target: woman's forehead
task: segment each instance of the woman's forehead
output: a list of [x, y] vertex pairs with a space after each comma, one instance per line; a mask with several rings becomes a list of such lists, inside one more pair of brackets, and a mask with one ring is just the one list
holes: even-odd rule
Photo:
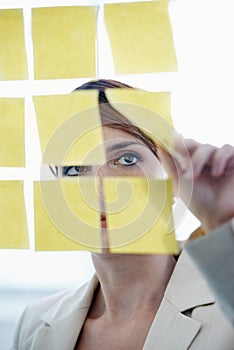
[[110, 127], [104, 126], [103, 129], [104, 141], [108, 141], [109, 142], [113, 141], [114, 142], [126, 140], [130, 140], [135, 141], [143, 145], [143, 141], [142, 143], [139, 139], [130, 133], [124, 131], [119, 129], [117, 129]]
[[103, 126], [104, 146], [106, 153], [110, 153], [120, 151], [121, 149], [128, 148], [132, 148], [141, 147], [144, 152], [148, 151], [153, 153], [155, 158], [155, 155], [151, 147], [149, 147], [148, 143], [143, 141], [138, 137], [137, 137], [130, 132], [129, 133], [122, 130], [106, 126]]

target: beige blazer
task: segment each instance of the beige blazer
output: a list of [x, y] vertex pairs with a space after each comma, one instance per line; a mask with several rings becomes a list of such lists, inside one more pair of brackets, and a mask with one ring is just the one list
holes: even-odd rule
[[[184, 251], [180, 257], [170, 280], [160, 307], [153, 322], [142, 350], [183, 350], [188, 349], [195, 350], [234, 350], [234, 331], [215, 303], [214, 297], [201, 276], [186, 253]], [[73, 350], [91, 303], [94, 291], [98, 283], [97, 277], [93, 276], [91, 281], [78, 289], [54, 295], [28, 307], [21, 317], [16, 330], [12, 350]]]

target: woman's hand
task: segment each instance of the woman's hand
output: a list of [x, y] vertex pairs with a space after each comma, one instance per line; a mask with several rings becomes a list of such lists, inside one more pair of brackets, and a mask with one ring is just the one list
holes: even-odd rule
[[159, 148], [159, 156], [169, 176], [173, 179], [175, 190], [175, 195], [180, 197], [187, 205], [191, 211], [200, 221], [205, 231], [209, 231], [220, 225], [234, 216], [234, 147], [230, 145], [225, 145], [220, 148], [207, 144], [203, 144], [191, 139], [184, 139], [178, 135], [175, 140], [175, 149], [172, 155]]

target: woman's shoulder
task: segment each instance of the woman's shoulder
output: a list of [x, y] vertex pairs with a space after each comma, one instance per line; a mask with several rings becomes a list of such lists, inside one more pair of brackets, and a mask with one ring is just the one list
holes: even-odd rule
[[[74, 309], [78, 309], [86, 306], [88, 307], [91, 300], [94, 292], [98, 283], [97, 277], [94, 275], [90, 280], [82, 284], [66, 290], [60, 292], [54, 293], [40, 300], [35, 302], [28, 305], [22, 313], [15, 330], [14, 344], [20, 344], [31, 335], [46, 324], [49, 324], [55, 320], [65, 317], [71, 313]], [[15, 347], [16, 349], [19, 347]]]

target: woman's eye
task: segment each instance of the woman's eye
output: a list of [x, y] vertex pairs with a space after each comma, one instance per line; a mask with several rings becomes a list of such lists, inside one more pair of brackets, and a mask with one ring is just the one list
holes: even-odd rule
[[69, 167], [64, 167], [63, 170], [63, 176], [76, 176], [83, 175], [89, 171], [90, 169], [90, 167], [88, 166], [67, 166]]
[[140, 159], [140, 157], [133, 153], [127, 153], [123, 155], [116, 160], [118, 161], [115, 161], [115, 164], [121, 164], [119, 165], [129, 166], [137, 164]]

